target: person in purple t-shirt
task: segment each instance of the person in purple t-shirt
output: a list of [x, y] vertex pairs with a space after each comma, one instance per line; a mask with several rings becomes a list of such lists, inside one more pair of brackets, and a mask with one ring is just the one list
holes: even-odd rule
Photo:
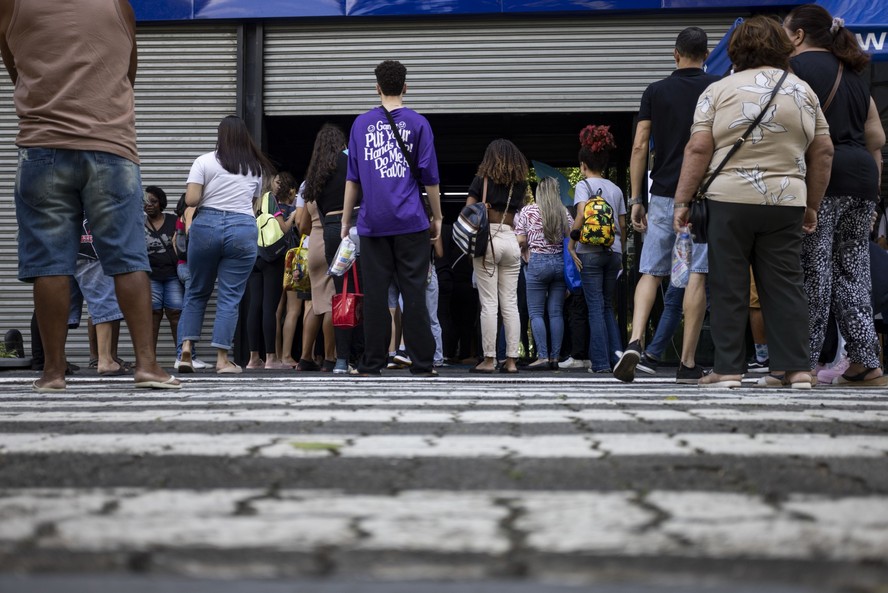
[[[365, 351], [358, 368], [360, 374], [378, 375], [387, 362], [387, 350], [390, 339], [391, 319], [387, 303], [389, 285], [395, 281], [403, 298], [403, 332], [413, 375], [434, 376], [433, 361], [435, 346], [425, 299], [430, 247], [440, 234], [442, 222], [438, 171], [432, 130], [426, 118], [403, 106], [403, 96], [406, 91], [406, 69], [400, 62], [388, 60], [379, 64], [375, 70], [381, 105], [357, 117], [351, 129], [348, 146], [348, 168], [343, 211], [341, 236], [346, 238], [360, 187], [363, 197], [356, 224], [360, 239], [362, 275], [373, 280], [364, 285], [364, 317]], [[386, 111], [390, 112], [409, 155], [405, 155], [392, 131]], [[430, 213], [426, 210], [419, 181], [425, 186]]]

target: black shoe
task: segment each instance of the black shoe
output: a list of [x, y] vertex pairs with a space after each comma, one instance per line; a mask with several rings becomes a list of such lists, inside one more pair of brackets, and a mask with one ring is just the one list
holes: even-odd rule
[[699, 364], [689, 368], [684, 365], [680, 361], [676, 376], [676, 383], [681, 384], [691, 384], [696, 385], [703, 376], [703, 369]]
[[413, 364], [410, 358], [407, 354], [405, 350], [398, 350], [394, 356], [392, 357], [392, 361], [402, 367], [409, 367]]
[[759, 362], [755, 357], [749, 362], [747, 364], [747, 371], [751, 373], [769, 373], [770, 369], [769, 358], [762, 362]]
[[296, 370], [306, 372], [316, 372], [321, 370], [319, 365], [315, 361], [311, 360], [304, 359], [300, 359], [297, 364]]
[[649, 353], [644, 352], [641, 357], [637, 366], [637, 370], [650, 375], [654, 375], [656, 374], [659, 361], [648, 354]]
[[428, 378], [433, 377], [437, 377], [440, 375], [436, 370], [433, 369], [429, 370], [422, 371], [418, 370], [410, 370], [412, 376], [417, 377], [424, 377]]
[[14, 353], [17, 358], [24, 358], [24, 344], [22, 335], [20, 331], [16, 329], [9, 329], [4, 336], [4, 345], [7, 352], [11, 354]]
[[627, 347], [620, 357], [613, 370], [613, 375], [619, 380], [623, 382], [630, 382], [634, 381], [636, 368], [642, 356], [642, 349], [639, 341], [633, 341]]

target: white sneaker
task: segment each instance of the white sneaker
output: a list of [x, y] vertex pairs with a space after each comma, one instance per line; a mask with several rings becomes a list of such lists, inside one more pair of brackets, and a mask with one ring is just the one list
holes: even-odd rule
[[559, 363], [558, 364], [559, 369], [577, 369], [588, 368], [587, 363], [590, 367], [591, 361], [576, 360], [569, 356], [567, 359]]
[[[192, 358], [192, 369], [205, 369], [209, 366], [204, 362], [198, 358], [194, 357], [196, 358]], [[174, 369], [178, 370], [180, 368], [181, 360], [177, 359], [174, 363]]]

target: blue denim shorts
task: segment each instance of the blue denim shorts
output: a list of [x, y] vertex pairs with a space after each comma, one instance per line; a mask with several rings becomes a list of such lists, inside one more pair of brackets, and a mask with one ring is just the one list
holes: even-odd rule
[[[644, 241], [639, 262], [639, 270], [642, 274], [646, 274], [658, 277], [665, 277], [671, 275], [672, 252], [676, 237], [673, 225], [674, 200], [670, 198], [651, 195], [649, 201], [647, 216], [648, 229]], [[691, 273], [708, 273], [708, 245], [693, 243]]]
[[77, 266], [74, 276], [77, 294], [72, 289], [71, 308], [69, 315], [69, 325], [79, 325], [81, 315], [82, 301], [86, 301], [88, 311], [94, 325], [119, 320], [123, 318], [116, 296], [114, 281], [112, 277], [105, 275], [99, 261], [82, 257], [77, 257]]
[[106, 152], [27, 147], [19, 149], [19, 161], [15, 185], [15, 205], [19, 233], [18, 238], [19, 280], [29, 281], [42, 276], [74, 275], [77, 265], [77, 256], [84, 217], [88, 218], [96, 250], [105, 273], [110, 276], [137, 271], [150, 271], [144, 237], [143, 194], [139, 166], [124, 158]]
[[184, 288], [178, 277], [175, 277], [164, 280], [151, 280], [152, 310], [160, 310], [164, 309], [179, 310], [183, 310], [184, 294]]

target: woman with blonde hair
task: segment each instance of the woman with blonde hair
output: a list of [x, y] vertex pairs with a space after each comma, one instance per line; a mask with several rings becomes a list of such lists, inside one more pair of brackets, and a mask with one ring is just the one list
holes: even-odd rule
[[504, 326], [506, 345], [506, 359], [500, 370], [504, 373], [517, 373], [517, 359], [519, 355], [520, 323], [517, 299], [517, 290], [520, 267], [520, 248], [513, 227], [515, 213], [524, 205], [527, 190], [528, 162], [516, 145], [505, 139], [497, 139], [489, 144], [477, 172], [468, 190], [467, 205], [483, 201], [487, 202], [490, 237], [485, 255], [472, 259], [481, 306], [481, 325], [483, 360], [470, 372], [493, 373], [496, 367], [497, 317], [501, 314]]
[[[522, 250], [527, 253], [527, 267], [525, 271], [527, 304], [538, 359], [528, 366], [528, 370], [556, 370], [564, 331], [563, 307], [565, 296], [563, 241], [568, 235], [573, 220], [560, 199], [560, 189], [558, 181], [550, 177], [542, 180], [537, 188], [535, 202], [522, 208], [515, 218], [515, 232]], [[548, 310], [549, 332], [546, 327], [545, 314]]]

